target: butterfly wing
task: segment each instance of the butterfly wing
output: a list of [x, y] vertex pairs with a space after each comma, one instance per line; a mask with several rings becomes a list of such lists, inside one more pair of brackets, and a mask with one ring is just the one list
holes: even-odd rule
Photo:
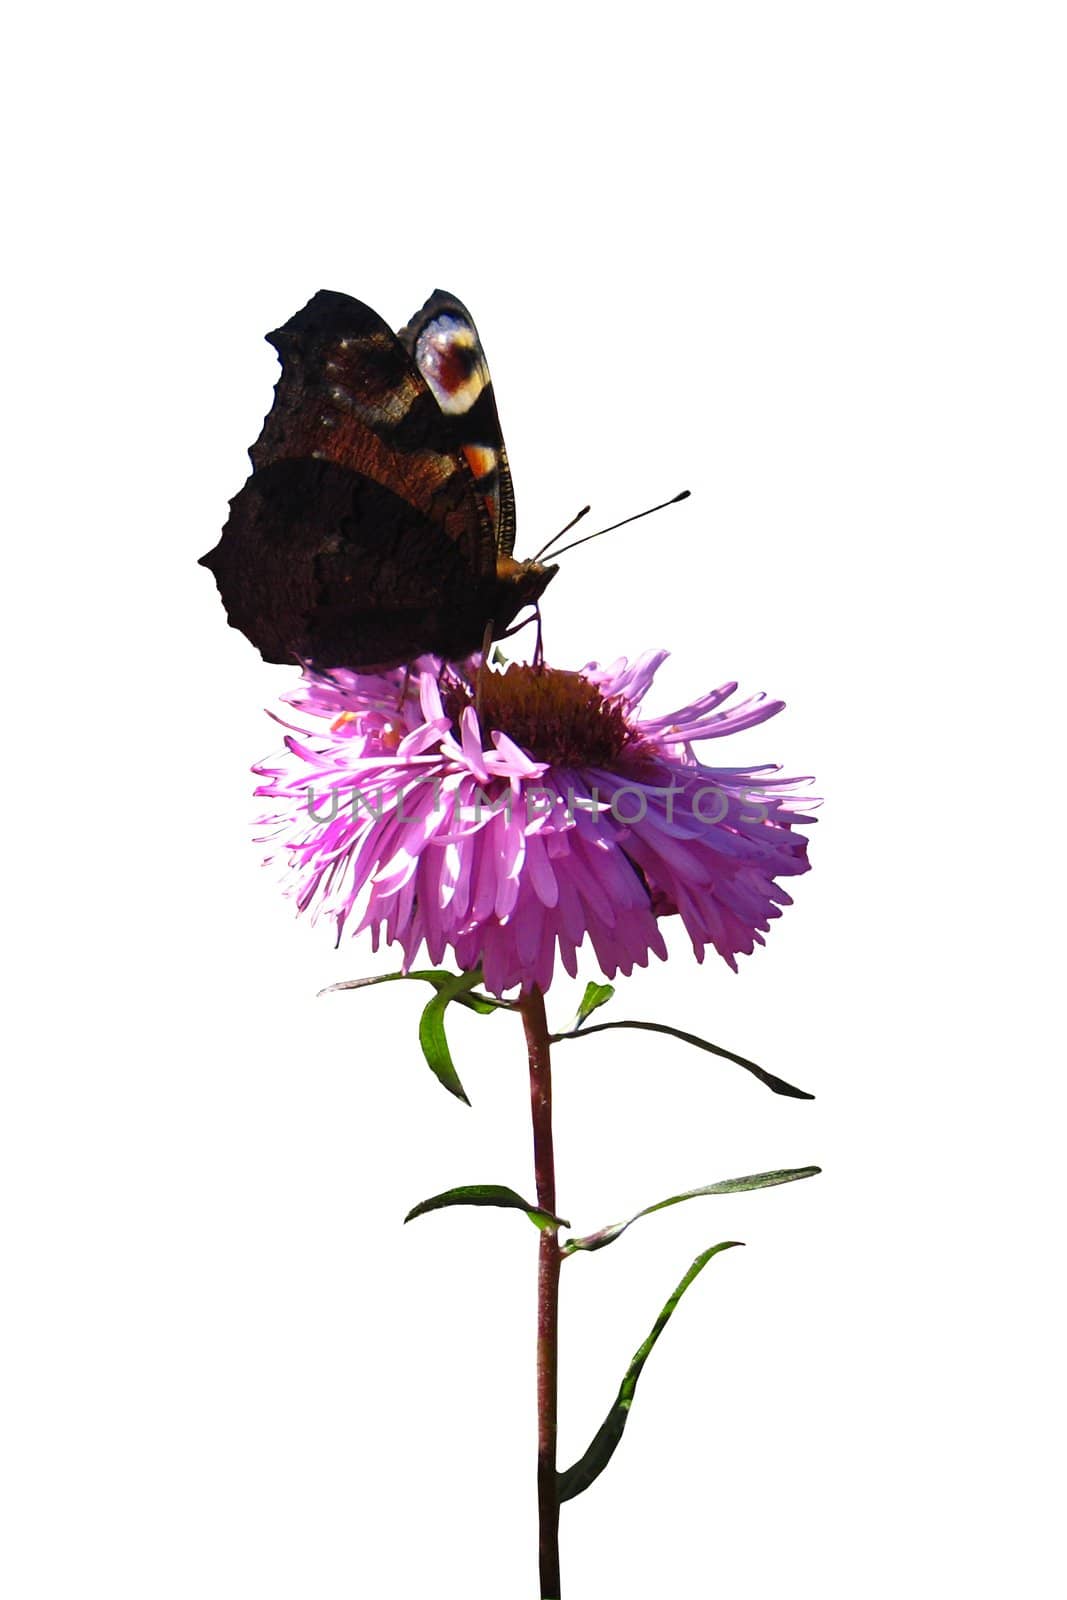
[[398, 334], [443, 414], [449, 419], [489, 517], [497, 550], [509, 556], [514, 548], [516, 525], [514, 493], [488, 365], [474, 321], [461, 301], [446, 291], [438, 290]]
[[456, 542], [443, 536], [440, 525], [383, 484], [324, 459], [285, 458], [256, 471], [231, 504], [231, 514], [218, 547], [202, 560], [214, 572], [231, 624], [246, 635], [267, 661], [372, 670], [408, 662], [425, 653], [456, 660], [479, 647], [487, 618], [493, 614], [494, 580], [474, 578]]
[[202, 560], [214, 573], [232, 625], [244, 632], [269, 661], [312, 660], [316, 665], [385, 666], [431, 652], [454, 657], [476, 648], [493, 606], [497, 548], [493, 521], [475, 481], [453, 419], [439, 404], [403, 344], [369, 307], [343, 294], [323, 290], [270, 338], [283, 362], [273, 406], [251, 451], [253, 474], [231, 504], [231, 514], [218, 546]]
[[267, 339], [278, 351], [283, 365], [273, 407], [250, 454], [255, 469], [281, 458], [327, 459], [387, 486], [436, 522], [463, 548], [473, 571], [493, 571], [495, 555], [488, 515], [472, 516], [470, 476], [452, 420], [444, 415], [400, 340], [373, 310], [349, 296], [321, 290], [304, 308]]

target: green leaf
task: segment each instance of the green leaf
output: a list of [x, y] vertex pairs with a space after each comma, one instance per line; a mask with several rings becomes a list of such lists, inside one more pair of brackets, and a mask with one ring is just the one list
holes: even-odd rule
[[587, 1038], [601, 1031], [618, 1028], [645, 1030], [671, 1036], [743, 1067], [776, 1093], [795, 1098], [813, 1100], [814, 1095], [793, 1086], [762, 1068], [752, 1061], [700, 1037], [669, 1025], [633, 1020], [623, 1020], [596, 1024], [579, 1032], [576, 1028], [568, 1032], [551, 1036], [551, 1042], [555, 1043], [577, 1038]]
[[569, 1031], [577, 1033], [589, 1016], [597, 1009], [611, 1000], [615, 993], [615, 988], [612, 984], [588, 982], [575, 1019]]
[[573, 1466], [558, 1475], [560, 1501], [572, 1499], [590, 1486], [605, 1468], [621, 1439], [628, 1417], [638, 1379], [647, 1359], [667, 1324], [682, 1296], [713, 1256], [723, 1251], [740, 1245], [741, 1241], [727, 1241], [712, 1247], [697, 1257], [663, 1308], [648, 1337], [637, 1351], [625, 1374], [615, 1402], [585, 1453]]
[[479, 980], [479, 973], [473, 972], [450, 977], [450, 981], [441, 986], [423, 1010], [419, 1025], [419, 1039], [426, 1061], [443, 1086], [466, 1104], [470, 1104], [453, 1062], [445, 1034], [444, 1015], [448, 1005], [472, 988]]
[[629, 1219], [603, 1228], [585, 1237], [568, 1239], [562, 1246], [563, 1254], [569, 1254], [580, 1250], [595, 1251], [613, 1242], [635, 1222], [643, 1217], [693, 1198], [709, 1195], [729, 1194], [776, 1186], [800, 1180], [820, 1173], [821, 1169], [814, 1165], [798, 1169], [784, 1169], [718, 1182], [678, 1194], [641, 1210]]
[[571, 1226], [567, 1222], [525, 1200], [513, 1190], [505, 1186], [493, 1185], [470, 1185], [458, 1187], [434, 1196], [415, 1206], [405, 1217], [405, 1223], [428, 1212], [456, 1205], [504, 1207], [523, 1211], [540, 1230]]
[[[320, 995], [349, 990], [356, 990], [388, 982], [412, 980], [429, 982], [438, 992], [447, 985], [455, 981], [457, 975], [445, 969], [421, 969], [408, 972], [398, 972], [343, 981], [329, 986], [320, 991]], [[512, 1002], [501, 1000], [483, 993], [464, 992], [454, 996], [455, 1002], [480, 1014], [488, 1014], [499, 1009], [514, 1010]], [[481, 976], [479, 972], [474, 981], [480, 981]]]

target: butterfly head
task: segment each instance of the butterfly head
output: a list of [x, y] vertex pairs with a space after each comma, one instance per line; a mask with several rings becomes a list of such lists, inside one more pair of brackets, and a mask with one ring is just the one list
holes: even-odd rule
[[523, 607], [537, 604], [551, 580], [559, 569], [556, 564], [544, 564], [535, 559], [520, 561], [506, 554], [499, 554], [497, 558], [497, 603], [494, 615], [494, 629], [498, 632], [501, 627], [509, 627]]

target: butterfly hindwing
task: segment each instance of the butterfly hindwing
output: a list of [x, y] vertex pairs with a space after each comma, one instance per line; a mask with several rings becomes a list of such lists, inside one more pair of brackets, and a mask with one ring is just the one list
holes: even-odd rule
[[386, 486], [327, 460], [304, 457], [279, 459], [255, 472], [234, 500], [224, 539], [211, 560], [232, 624], [253, 641], [265, 659], [276, 662], [311, 661], [319, 667], [392, 665], [428, 653], [454, 656], [456, 633], [471, 610], [474, 614], [463, 643], [476, 634], [492, 604], [492, 579], [473, 577], [456, 542], [443, 537], [438, 524]]

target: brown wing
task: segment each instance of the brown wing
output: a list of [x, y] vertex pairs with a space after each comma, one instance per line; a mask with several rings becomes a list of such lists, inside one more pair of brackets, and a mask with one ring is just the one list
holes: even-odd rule
[[451, 421], [491, 521], [496, 545], [501, 554], [510, 555], [514, 548], [516, 529], [514, 493], [487, 360], [473, 319], [461, 301], [447, 291], [437, 290], [398, 335], [441, 409]]
[[439, 525], [385, 486], [324, 459], [279, 459], [255, 472], [234, 500], [223, 539], [208, 560], [225, 601], [231, 625], [243, 632], [270, 662], [309, 661], [318, 667], [380, 668], [408, 662], [427, 652], [456, 660], [479, 648], [486, 620], [494, 611], [495, 579], [473, 578], [457, 544], [441, 536]]
[[322, 290], [282, 328], [268, 336], [281, 355], [282, 369], [271, 411], [250, 454], [254, 472], [235, 500], [218, 546], [201, 560], [214, 572], [229, 618], [269, 660], [363, 667], [391, 665], [430, 652], [454, 658], [476, 650], [495, 607], [496, 547], [491, 521], [449, 417], [442, 412], [399, 340], [372, 310], [350, 297]]
[[267, 338], [279, 352], [282, 368], [273, 407], [250, 454], [255, 470], [283, 458], [325, 459], [368, 477], [392, 490], [435, 522], [462, 549], [474, 573], [492, 574], [497, 556], [491, 523], [477, 494], [453, 420], [444, 415], [400, 340], [376, 313], [357, 299], [332, 291], [319, 291], [303, 309]]

